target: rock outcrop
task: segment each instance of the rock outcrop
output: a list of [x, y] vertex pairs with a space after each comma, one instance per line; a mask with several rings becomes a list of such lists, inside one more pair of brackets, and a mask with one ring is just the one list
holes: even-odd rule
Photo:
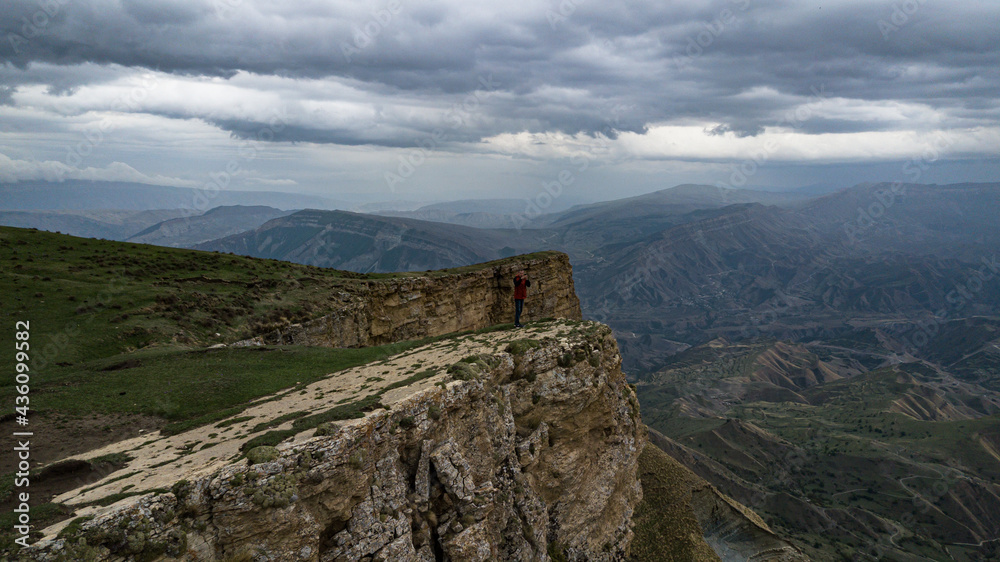
[[120, 501], [57, 537], [45, 539], [20, 553], [28, 560], [250, 560], [330, 562], [334, 561], [531, 560], [623, 560], [627, 555], [632, 535], [632, 512], [642, 497], [636, 470], [644, 436], [635, 395], [622, 373], [617, 345], [608, 327], [596, 323], [548, 322], [538, 329], [487, 335], [481, 353], [458, 361], [433, 384], [408, 393], [398, 388], [384, 394], [380, 406], [360, 419], [343, 421], [247, 456], [260, 462], [239, 459], [202, 477], [178, 480], [169, 490]]
[[323, 317], [239, 342], [233, 345], [291, 344], [336, 347], [364, 347], [482, 328], [496, 324], [513, 322], [514, 311], [512, 278], [518, 270], [524, 269], [532, 280], [522, 319], [528, 322], [550, 317], [581, 320], [580, 302], [576, 295], [568, 255], [557, 252], [541, 252], [458, 269], [435, 272], [429, 275], [357, 282], [339, 294], [343, 306]]

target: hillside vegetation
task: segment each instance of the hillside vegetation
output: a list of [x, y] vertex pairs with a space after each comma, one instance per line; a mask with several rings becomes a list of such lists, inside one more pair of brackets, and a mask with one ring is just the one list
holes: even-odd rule
[[[720, 339], [678, 354], [660, 371], [642, 377], [637, 390], [646, 422], [670, 438], [665, 449], [685, 465], [758, 513], [782, 534], [794, 539], [815, 560], [862, 559], [875, 556], [895, 559], [980, 560], [994, 556], [1000, 520], [1000, 397], [993, 388], [998, 377], [995, 367], [970, 371], [923, 361], [898, 363], [876, 338], [861, 337], [797, 344], [762, 340], [732, 343]], [[944, 334], [966, 333], [962, 341], [976, 341], [975, 334], [993, 332], [960, 321], [943, 329]], [[927, 354], [945, 354], [949, 337], [926, 350]], [[987, 354], [976, 347], [976, 357]]]
[[[367, 275], [262, 259], [75, 237], [29, 229], [0, 227], [0, 294], [4, 294], [0, 314], [11, 327], [17, 321], [31, 322], [31, 428], [34, 432], [32, 460], [44, 464], [156, 429], [172, 434], [235, 415], [254, 400], [288, 388], [305, 385], [333, 372], [387, 358], [437, 338], [352, 349], [313, 348], [300, 346], [226, 347], [220, 345], [317, 317], [336, 308], [347, 293], [360, 284], [388, 282], [401, 277], [438, 277], [472, 271], [507, 261], [433, 272]], [[35, 482], [40, 498], [53, 495], [69, 485], [97, 478], [120, 462], [98, 462], [60, 484], [55, 474]], [[8, 515], [13, 468], [7, 455], [0, 469], [0, 504]], [[0, 382], [0, 400], [12, 405], [15, 391], [13, 377]], [[14, 416], [7, 414], [0, 419], [3, 431], [14, 430]], [[7, 371], [13, 370], [11, 354], [3, 359]], [[62, 512], [52, 507], [50, 515], [57, 518]]]

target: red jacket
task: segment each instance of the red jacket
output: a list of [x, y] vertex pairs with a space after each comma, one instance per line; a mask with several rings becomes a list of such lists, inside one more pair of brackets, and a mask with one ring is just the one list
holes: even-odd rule
[[514, 300], [521, 300], [526, 299], [527, 287], [530, 287], [530, 280], [526, 278], [522, 279], [520, 275], [514, 276]]

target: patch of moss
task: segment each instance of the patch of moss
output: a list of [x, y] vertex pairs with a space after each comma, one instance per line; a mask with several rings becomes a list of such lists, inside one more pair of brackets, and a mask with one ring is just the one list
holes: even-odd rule
[[255, 491], [251, 494], [251, 501], [256, 504], [264, 508], [276, 508], [278, 509], [286, 507], [297, 499], [297, 490], [298, 478], [293, 474], [282, 473], [261, 482]]
[[85, 516], [83, 517], [79, 517], [74, 519], [68, 524], [58, 533], [57, 538], [64, 539], [73, 539], [79, 534], [81, 527], [84, 523], [94, 518], [94, 516]]
[[567, 562], [567, 559], [565, 549], [560, 543], [552, 541], [547, 544], [547, 552], [550, 558], [554, 562]]
[[276, 448], [272, 446], [262, 445], [264, 446], [257, 446], [251, 449], [247, 450], [246, 454], [249, 464], [258, 464], [275, 460], [278, 458], [279, 454]]
[[290, 430], [279, 430], [271, 431], [259, 436], [253, 438], [244, 443], [241, 447], [241, 451], [245, 452], [261, 446], [274, 446], [298, 433], [294, 428]]
[[[454, 380], [466, 381], [478, 379], [481, 371], [478, 363], [458, 362], [447, 368], [447, 373], [451, 375]], [[479, 364], [486, 365], [481, 363]]]
[[540, 347], [540, 341], [533, 339], [519, 339], [511, 342], [507, 345], [506, 350], [509, 353], [515, 356], [520, 356], [525, 354], [529, 349], [535, 349]]
[[372, 394], [358, 401], [336, 406], [324, 412], [298, 418], [292, 424], [292, 434], [318, 427], [321, 423], [364, 417], [365, 408], [372, 408], [379, 404], [380, 394]]
[[318, 425], [314, 434], [314, 436], [323, 436], [332, 435], [337, 433], [338, 429], [336, 425], [330, 422], [323, 422]]

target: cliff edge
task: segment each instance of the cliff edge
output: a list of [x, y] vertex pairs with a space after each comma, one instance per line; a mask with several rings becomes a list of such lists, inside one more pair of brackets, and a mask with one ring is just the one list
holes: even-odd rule
[[523, 268], [532, 282], [522, 318], [526, 323], [545, 318], [582, 319], [580, 303], [575, 291], [571, 265], [568, 256], [562, 252], [546, 251], [460, 268], [431, 272], [421, 275], [399, 274], [383, 279], [359, 281], [343, 287], [339, 294], [340, 305], [322, 317], [276, 330], [233, 344], [238, 346], [247, 345], [287, 344], [334, 347], [364, 347], [482, 328], [514, 321], [513, 276]]
[[[375, 364], [342, 371], [312, 385], [281, 394], [216, 425], [173, 436], [122, 442], [89, 455], [129, 450], [132, 464], [93, 487], [69, 492], [59, 499], [85, 517], [46, 530], [46, 537], [19, 554], [27, 560], [296, 560], [317, 562], [357, 560], [623, 560], [632, 539], [632, 513], [642, 496], [636, 468], [644, 436], [635, 395], [620, 369], [621, 358], [610, 329], [598, 323], [546, 321], [525, 330], [481, 333], [448, 338]], [[133, 490], [147, 491], [103, 508], [101, 498], [114, 499]], [[337, 414], [352, 406], [361, 409], [363, 417], [346, 420]], [[161, 454], [184, 446], [189, 453], [161, 461]], [[282, 439], [276, 446], [258, 445], [267, 434]], [[222, 427], [232, 432], [224, 440], [211, 442]]]

